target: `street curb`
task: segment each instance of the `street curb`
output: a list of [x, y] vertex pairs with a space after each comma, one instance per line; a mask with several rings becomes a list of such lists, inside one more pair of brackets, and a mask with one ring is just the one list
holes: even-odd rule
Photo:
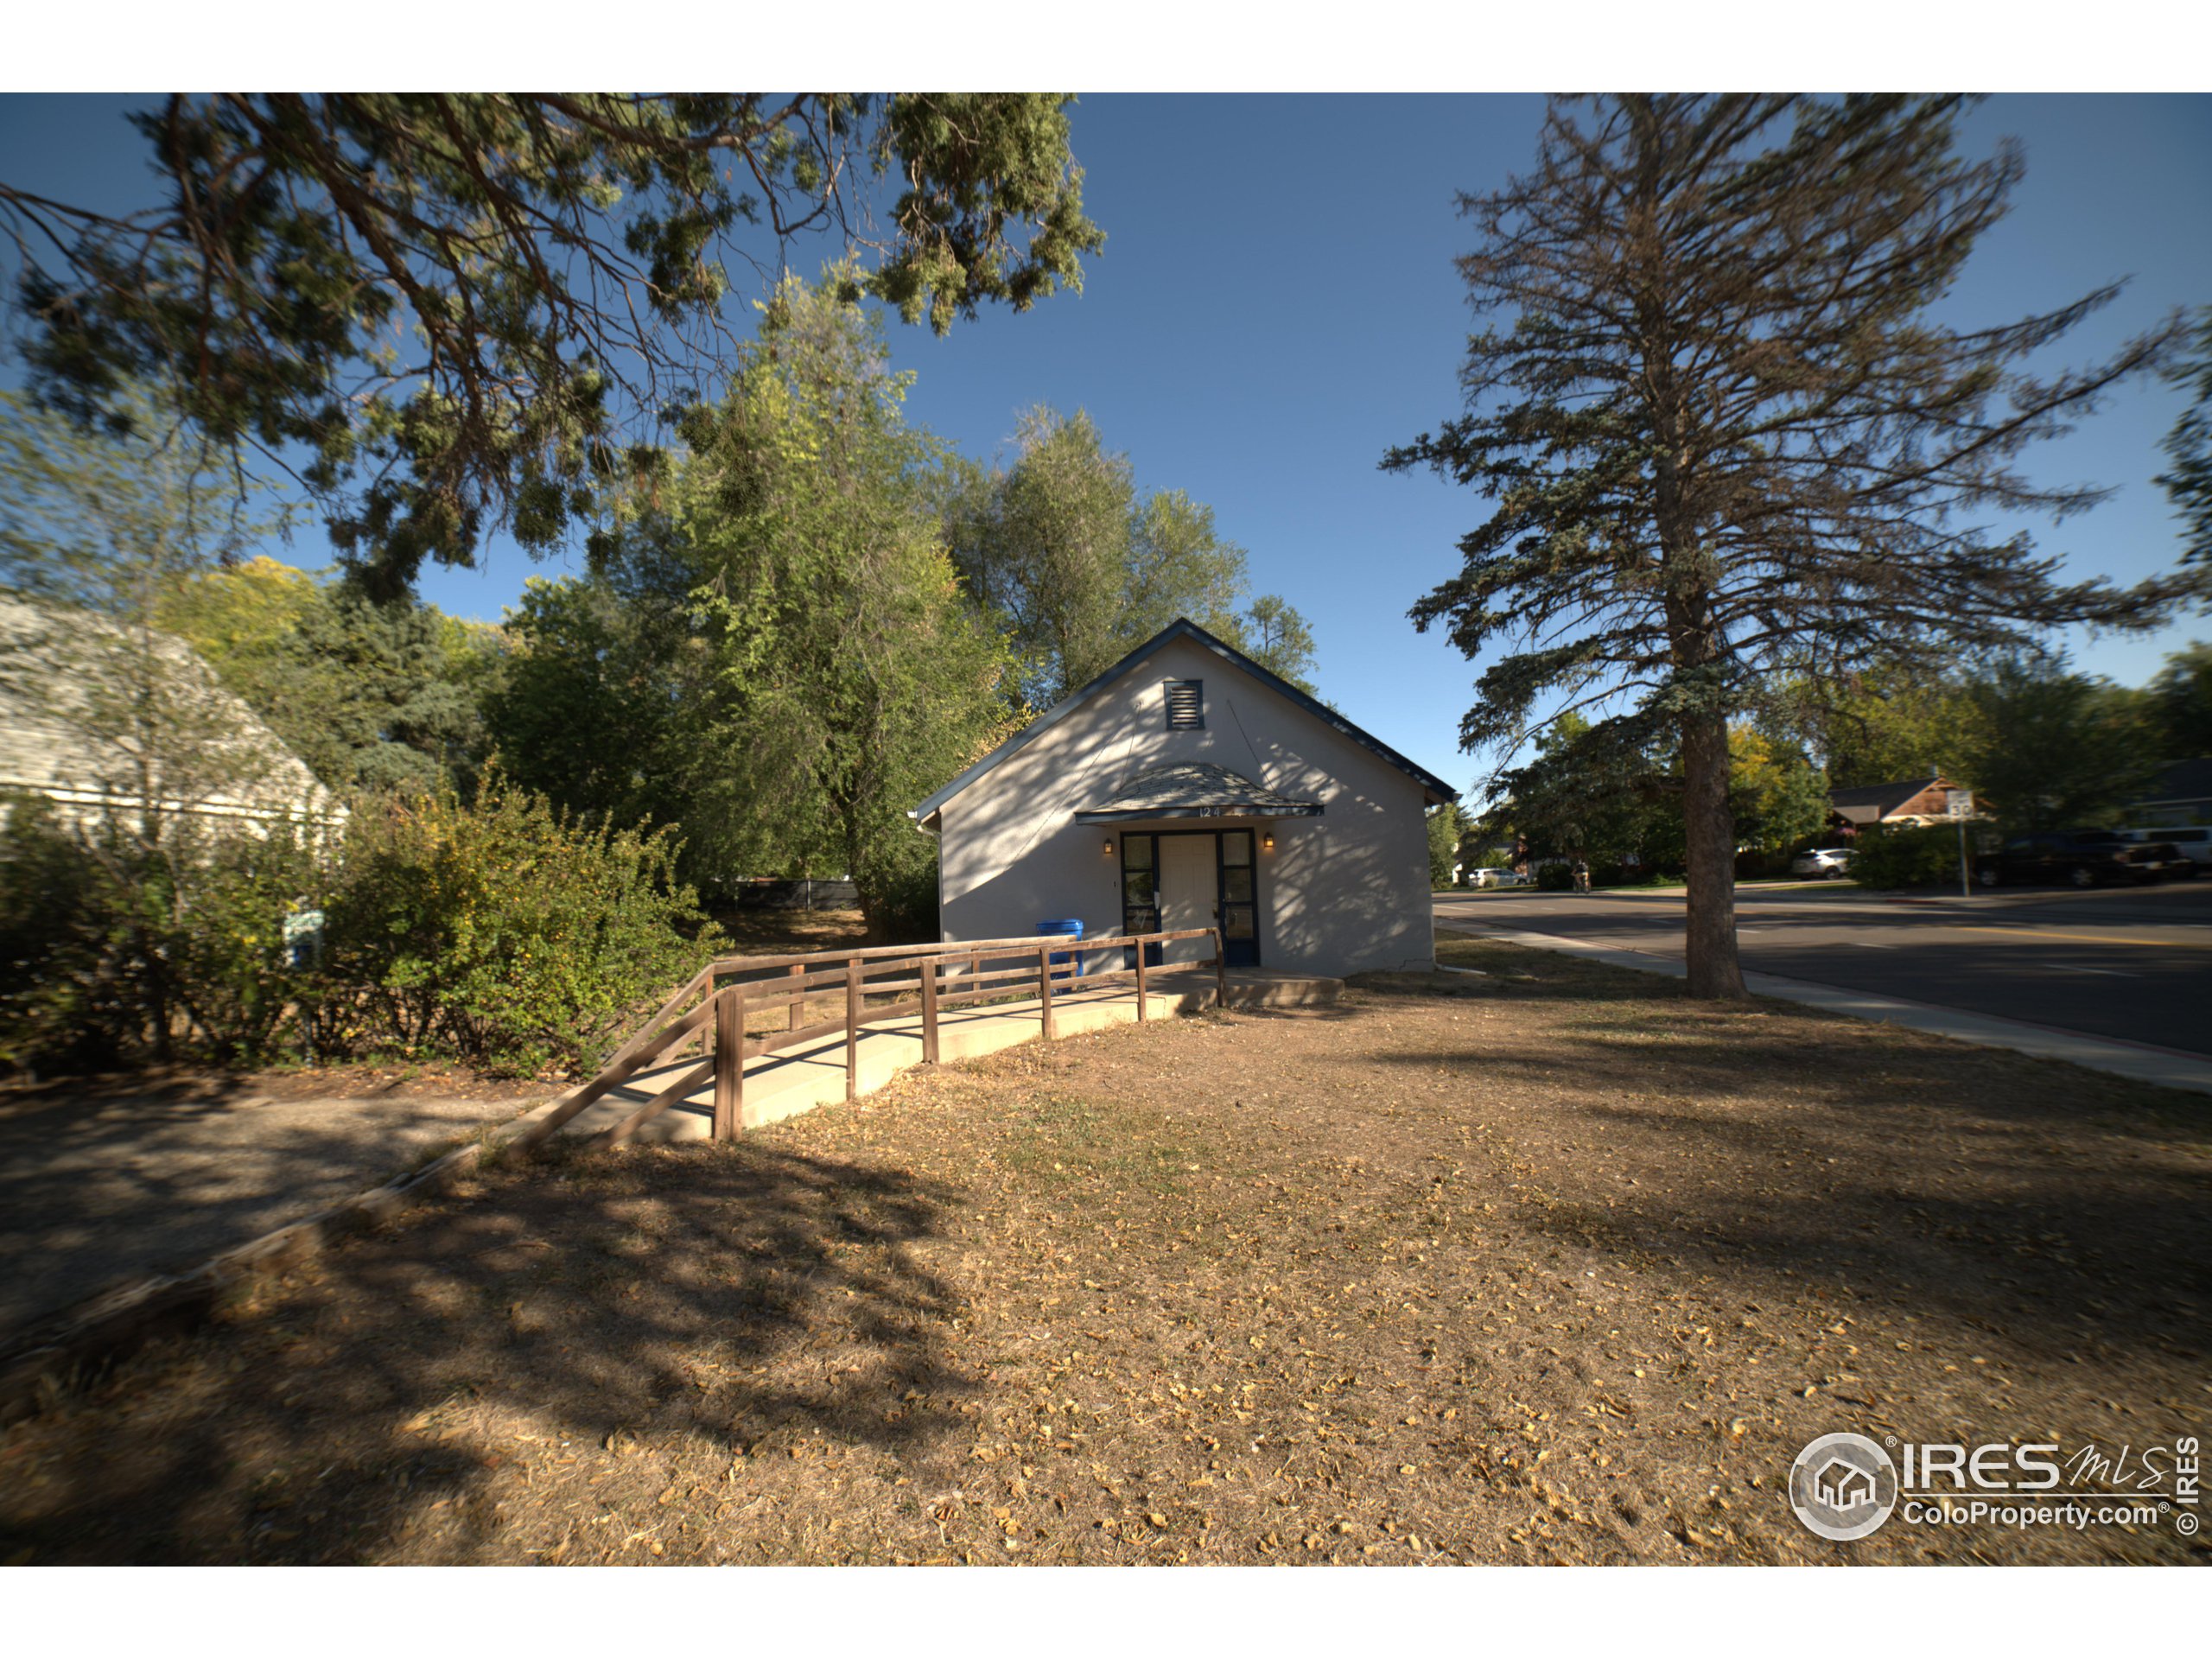
[[202, 1320], [234, 1288], [310, 1262], [339, 1241], [367, 1231], [445, 1193], [478, 1167], [486, 1153], [504, 1146], [552, 1109], [550, 1100], [429, 1163], [214, 1255], [181, 1274], [152, 1276], [122, 1284], [41, 1319], [11, 1346], [0, 1348], [0, 1426], [33, 1413], [48, 1385], [74, 1369], [120, 1357], [159, 1335], [186, 1330]]
[[[1979, 1046], [2004, 1049], [2036, 1058], [2060, 1061], [2164, 1087], [2212, 1095], [2212, 1058], [2151, 1045], [2095, 1038], [2059, 1028], [1778, 976], [1746, 970], [1745, 984], [1755, 995], [1774, 997], [1873, 1022], [1899, 1025]], [[1688, 970], [1681, 962], [1633, 950], [1595, 945], [1561, 936], [1492, 929], [1481, 935], [1501, 942], [1572, 954], [1626, 969], [1681, 979]]]

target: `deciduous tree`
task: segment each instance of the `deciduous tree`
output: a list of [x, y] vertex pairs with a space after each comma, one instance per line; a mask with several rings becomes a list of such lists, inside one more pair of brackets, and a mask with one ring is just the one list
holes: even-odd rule
[[1304, 616], [1278, 594], [1261, 594], [1242, 615], [1243, 647], [1247, 655], [1282, 678], [1311, 694], [1317, 690], [1309, 677], [1314, 663], [1315, 641]]
[[686, 423], [691, 453], [677, 481], [671, 522], [697, 574], [693, 599], [717, 696], [710, 753], [785, 850], [826, 847], [855, 883], [872, 938], [934, 928], [936, 896], [931, 846], [906, 817], [907, 808], [1010, 732], [1015, 715], [1011, 659], [997, 631], [963, 596], [946, 548], [931, 486], [941, 456], [934, 439], [906, 424], [902, 409], [912, 377], [892, 373], [878, 324], [845, 298], [850, 284], [836, 274], [819, 286], [789, 281], [777, 289], [726, 399]]
[[1000, 620], [1028, 664], [1024, 686], [1032, 702], [1045, 708], [1079, 687], [1179, 617], [1185, 617], [1310, 692], [1314, 641], [1304, 618], [1279, 595], [1264, 594], [1243, 609], [1249, 582], [1247, 550], [1218, 534], [1214, 510], [1179, 488], [1139, 496], [1129, 457], [1107, 449], [1094, 423], [1080, 410], [1072, 417], [1040, 407], [1022, 416], [1014, 461], [996, 469], [960, 461], [950, 467], [946, 520], [960, 571], [972, 594]]
[[2148, 687], [2158, 760], [2165, 760], [2212, 755], [2212, 644], [2194, 640], [2189, 645], [2170, 655]]
[[2108, 825], [2121, 804], [2150, 778], [2164, 758], [2147, 738], [2139, 696], [2093, 677], [2070, 672], [2058, 657], [2016, 656], [1983, 663], [1967, 678], [1967, 700], [1975, 714], [1961, 769], [1977, 793], [1988, 798], [2007, 830], [2069, 830]]

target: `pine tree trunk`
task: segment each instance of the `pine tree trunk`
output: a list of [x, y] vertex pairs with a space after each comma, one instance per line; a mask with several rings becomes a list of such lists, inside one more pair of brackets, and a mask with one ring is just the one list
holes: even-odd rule
[[1728, 798], [1730, 763], [1726, 715], [1718, 712], [1686, 717], [1681, 728], [1685, 782], [1683, 806], [1687, 852], [1686, 957], [1689, 992], [1695, 997], [1722, 999], [1746, 995], [1738, 960], [1733, 899], [1735, 825]]

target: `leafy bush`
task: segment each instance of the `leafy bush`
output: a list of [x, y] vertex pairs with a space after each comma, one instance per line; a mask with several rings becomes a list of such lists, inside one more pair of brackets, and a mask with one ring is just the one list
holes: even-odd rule
[[108, 938], [92, 888], [94, 871], [57, 825], [51, 804], [42, 797], [17, 797], [0, 804], [0, 1064], [15, 1070], [49, 1064], [92, 1068], [112, 1063], [124, 1048], [134, 1023], [135, 999], [118, 986]]
[[[493, 777], [470, 806], [448, 792], [360, 803], [338, 844], [321, 851], [289, 826], [169, 824], [150, 840], [130, 823], [64, 827], [43, 798], [16, 802], [0, 824], [0, 1069], [98, 1067], [180, 1051], [225, 1064], [255, 1064], [298, 1052], [325, 1059], [362, 1054], [452, 1055], [498, 1072], [530, 1072], [588, 1063], [721, 944], [721, 935], [700, 915], [692, 890], [673, 881], [673, 834], [589, 829]], [[284, 919], [302, 899], [326, 912], [323, 960], [294, 968], [284, 941]]]
[[879, 902], [878, 920], [881, 943], [888, 944], [934, 943], [939, 938], [938, 869], [934, 855], [918, 867], [905, 870], [888, 881]]
[[280, 1050], [283, 1022], [303, 984], [286, 964], [281, 931], [286, 910], [321, 882], [306, 839], [292, 827], [173, 820], [151, 828], [120, 816], [66, 826], [43, 797], [13, 802], [0, 832], [0, 1065], [93, 1068], [116, 1064], [148, 1049], [165, 1058], [178, 1046], [225, 1062], [265, 1060]]
[[1554, 892], [1568, 892], [1573, 890], [1573, 874], [1571, 862], [1554, 861], [1539, 864], [1535, 870], [1535, 884], [1539, 890]]
[[413, 799], [391, 798], [357, 811], [349, 832], [344, 881], [329, 910], [323, 1026], [331, 1046], [454, 1054], [494, 1071], [524, 1073], [590, 1063], [642, 1012], [691, 974], [721, 943], [698, 908], [694, 890], [674, 880], [674, 833], [588, 828], [494, 775], [467, 807], [450, 791]]
[[1866, 829], [1857, 839], [1848, 874], [1864, 887], [1894, 889], [1956, 881], [1958, 874], [1958, 841], [1956, 830], [1948, 825]]
[[1599, 859], [1592, 861], [1592, 881], [1593, 887], [1656, 887], [1679, 885], [1683, 878], [1680, 870], [1670, 872], [1644, 863], [1631, 867], [1618, 861]]

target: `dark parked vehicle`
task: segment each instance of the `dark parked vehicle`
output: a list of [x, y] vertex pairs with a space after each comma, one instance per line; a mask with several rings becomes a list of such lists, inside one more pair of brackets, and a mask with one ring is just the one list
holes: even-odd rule
[[2120, 832], [2129, 841], [2142, 842], [2156, 841], [2170, 843], [2200, 867], [2212, 862], [2212, 825], [2169, 826], [2153, 830], [2137, 830]]
[[2133, 842], [2110, 831], [2035, 832], [2008, 838], [1998, 854], [1980, 860], [1976, 877], [1986, 888], [2005, 882], [2061, 882], [2084, 888], [2107, 880], [2154, 881], [2164, 876], [2193, 878], [2197, 866], [2173, 844], [2162, 842]]

